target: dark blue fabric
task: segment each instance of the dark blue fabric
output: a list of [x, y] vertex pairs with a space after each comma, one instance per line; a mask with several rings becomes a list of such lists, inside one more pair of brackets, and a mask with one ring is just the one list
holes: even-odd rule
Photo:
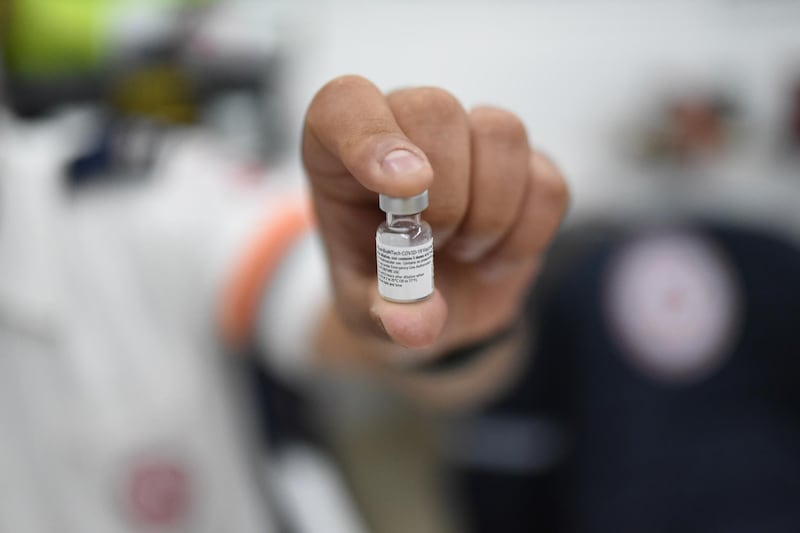
[[[564, 236], [554, 250], [551, 272], [546, 272], [529, 305], [537, 340], [528, 372], [507, 394], [482, 413], [483, 418], [508, 414], [559, 419], [567, 431], [563, 459], [552, 468], [536, 473], [499, 471], [462, 465], [457, 470], [471, 527], [475, 532], [562, 531], [632, 533], [714, 532], [737, 533], [787, 533], [800, 531], [800, 250], [793, 244], [764, 231], [702, 221], [691, 225], [693, 231], [716, 244], [732, 265], [743, 296], [745, 312], [736, 344], [732, 347], [724, 367], [706, 379], [690, 385], [669, 385], [644, 375], [625, 361], [609, 330], [603, 307], [603, 282], [611, 256], [632, 233], [622, 228], [576, 230]], [[558, 258], [567, 249], [568, 261]]]

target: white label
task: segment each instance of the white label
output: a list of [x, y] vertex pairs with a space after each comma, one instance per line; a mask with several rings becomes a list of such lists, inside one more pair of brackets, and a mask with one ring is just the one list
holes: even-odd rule
[[404, 302], [419, 300], [429, 296], [433, 291], [433, 239], [419, 246], [407, 247], [393, 246], [380, 243], [376, 238], [378, 284], [380, 295], [389, 300]]

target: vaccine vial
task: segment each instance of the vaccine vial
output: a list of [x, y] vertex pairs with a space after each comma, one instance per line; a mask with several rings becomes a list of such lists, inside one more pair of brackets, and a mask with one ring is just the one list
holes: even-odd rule
[[433, 248], [433, 237], [430, 225], [421, 218], [421, 212], [428, 207], [428, 191], [415, 196], [404, 198], [379, 195], [379, 208], [386, 213], [386, 221], [380, 224], [376, 232], [377, 275], [379, 293], [386, 300], [403, 303], [423, 300], [432, 294], [434, 289]]

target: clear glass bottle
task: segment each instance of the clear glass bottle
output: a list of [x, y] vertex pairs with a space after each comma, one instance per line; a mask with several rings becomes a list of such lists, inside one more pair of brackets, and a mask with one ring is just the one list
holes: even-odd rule
[[408, 198], [402, 198], [380, 195], [379, 200], [380, 207], [386, 214], [386, 221], [380, 224], [376, 232], [376, 249], [379, 292], [383, 298], [396, 302], [411, 302], [423, 300], [433, 293], [433, 237], [430, 225], [422, 219], [421, 212], [428, 207], [428, 192]]

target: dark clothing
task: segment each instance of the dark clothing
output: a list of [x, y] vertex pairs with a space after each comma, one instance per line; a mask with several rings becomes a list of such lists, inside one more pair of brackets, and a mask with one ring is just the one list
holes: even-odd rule
[[[516, 468], [456, 461], [456, 472], [463, 488], [464, 505], [474, 532], [684, 533], [693, 531], [735, 533], [787, 533], [800, 531], [800, 251], [796, 244], [767, 232], [718, 223], [697, 222], [680, 229], [711, 244], [727, 262], [741, 302], [741, 312], [719, 366], [703, 377], [679, 383], [640, 370], [611, 331], [606, 284], [617, 253], [642, 233], [598, 225], [566, 233], [557, 244], [529, 308], [536, 341], [529, 370], [509, 392], [469, 423], [486, 426], [486, 420], [545, 421], [556, 432], [558, 451], [546, 461]], [[536, 431], [531, 445], [553, 448], [553, 432]], [[551, 442], [535, 441], [544, 434]]]

